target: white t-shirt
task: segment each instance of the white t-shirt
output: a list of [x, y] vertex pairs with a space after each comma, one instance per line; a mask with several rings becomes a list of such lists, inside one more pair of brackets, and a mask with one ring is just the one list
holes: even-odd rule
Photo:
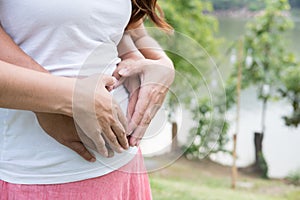
[[[23, 50], [45, 68], [55, 75], [62, 76], [90, 75], [96, 72], [103, 72], [109, 74], [115, 69], [116, 64], [120, 61], [116, 47], [130, 18], [131, 10], [131, 0], [25, 0], [0, 0], [0, 23], [4, 29]], [[45, 133], [39, 125], [33, 112], [8, 109], [0, 109], [0, 179], [11, 183], [28, 184], [49, 184], [71, 182], [101, 176], [119, 168], [129, 162], [134, 156], [137, 150], [133, 148], [121, 154], [117, 154], [112, 158], [104, 158], [94, 152], [98, 158], [94, 164], [86, 161], [73, 151], [59, 143]], [[122, 87], [113, 96], [118, 102], [128, 98], [126, 91]], [[127, 105], [123, 105], [124, 110]]]

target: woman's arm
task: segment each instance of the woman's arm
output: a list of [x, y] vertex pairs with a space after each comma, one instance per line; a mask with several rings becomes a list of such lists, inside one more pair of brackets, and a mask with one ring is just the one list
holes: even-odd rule
[[133, 30], [128, 30], [127, 33], [120, 43], [118, 48], [120, 56], [122, 60], [114, 74], [121, 81], [125, 79], [125, 85], [130, 93], [130, 98], [127, 115], [130, 121], [128, 130], [128, 134], [132, 136], [130, 139], [130, 145], [133, 146], [138, 145], [140, 140], [143, 136], [152, 119], [155, 115], [158, 109], [162, 104], [168, 90], [174, 79], [175, 73], [173, 63], [154, 39], [148, 35], [146, 29], [141, 21], [140, 24]]
[[[39, 113], [35, 112], [36, 115], [41, 127], [45, 130], [45, 132], [56, 140], [60, 143], [68, 147], [76, 152], [81, 156], [88, 161], [95, 161], [94, 157], [86, 148], [83, 144], [77, 133], [73, 118], [61, 114], [43, 113]], [[22, 50], [0, 26], [0, 43], [2, 44], [2, 48], [0, 48], [0, 59], [9, 63], [20, 66], [40, 72], [49, 73], [48, 71], [41, 66], [36, 62]]]
[[72, 116], [72, 96], [75, 83], [74, 79], [53, 76], [49, 74], [39, 72], [19, 67], [2, 61], [0, 61], [0, 72], [1, 76], [0, 81], [0, 107], [5, 108], [19, 109], [26, 110], [31, 110], [37, 112], [57, 113]]
[[[0, 25], [0, 41], [1, 45], [0, 52], [0, 70], [1, 74], [0, 85], [0, 107], [30, 110], [38, 112], [59, 113], [71, 116], [72, 114], [71, 108], [72, 102], [72, 98], [71, 100], [74, 84], [74, 80], [60, 77], [56, 77], [46, 73], [48, 72], [17, 46], [7, 33], [6, 33]], [[33, 70], [26, 70], [19, 67], [19, 66]]]
[[[3, 76], [0, 83], [0, 107], [31, 110], [36, 112], [41, 127], [51, 136], [59, 142], [75, 151], [87, 160], [93, 160], [92, 156], [82, 144], [82, 142], [105, 156], [112, 155], [112, 151], [104, 146], [104, 140], [99, 139], [103, 136], [97, 134], [89, 137], [81, 133], [79, 138], [72, 118], [61, 114], [73, 115], [72, 104], [75, 104], [76, 110], [83, 109], [84, 113], [93, 112], [85, 105], [90, 104], [98, 104], [93, 111], [99, 113], [100, 117], [102, 121], [94, 122], [97, 124], [108, 124], [111, 113], [102, 112], [104, 107], [107, 112], [110, 110], [105, 107], [115, 105], [110, 102], [110, 97], [105, 87], [106, 86], [114, 84], [114, 79], [109, 76], [102, 76], [98, 77], [101, 81], [92, 85], [84, 85], [83, 94], [90, 87], [94, 87], [98, 84], [97, 91], [93, 90], [92, 93], [97, 92], [97, 100], [93, 101], [94, 94], [84, 94], [78, 96], [84, 97], [84, 95], [89, 96], [83, 107], [73, 102], [73, 90], [76, 79], [57, 77], [47, 74], [41, 75], [41, 73], [36, 74], [32, 71], [22, 70], [21, 68], [2, 62], [0, 64]], [[4, 60], [7, 62], [37, 71], [45, 73], [50, 73], [42, 67], [17, 46], [14, 42], [5, 32], [0, 25], [0, 43], [3, 45], [0, 51], [0, 60]], [[117, 137], [123, 148], [128, 148], [127, 141], [123, 130], [126, 125], [121, 116], [119, 120], [114, 119], [109, 121], [114, 127], [114, 135], [109, 127], [101, 129], [104, 133], [105, 137], [111, 137], [106, 140], [113, 145], [118, 153], [121, 147], [116, 141], [115, 137]], [[64, 109], [63, 99], [68, 99], [67, 109]], [[11, 70], [17, 70], [14, 76], [10, 76]], [[76, 95], [80, 92], [77, 86]], [[54, 101], [53, 107], [51, 107], [52, 98]], [[63, 98], [57, 98], [55, 94], [59, 95]], [[108, 101], [103, 100], [106, 95]], [[117, 114], [121, 115], [120, 111], [116, 111]], [[90, 140], [94, 137], [96, 137], [95, 141]], [[106, 114], [106, 116], [101, 116], [101, 113]], [[59, 114], [49, 114], [51, 113], [61, 113]], [[102, 99], [100, 103], [98, 99]], [[88, 130], [91, 132], [96, 130]]]
[[[61, 77], [57, 77], [49, 74], [33, 71], [0, 61], [0, 72], [1, 76], [0, 83], [0, 107], [7, 108], [27, 110], [38, 112], [55, 113], [62, 114], [73, 117], [75, 113], [77, 121], [79, 125], [88, 136], [95, 144], [97, 151], [102, 155], [107, 157], [109, 153], [105, 145], [105, 140], [101, 137], [104, 137], [111, 147], [117, 152], [122, 152], [123, 148], [128, 148], [124, 125], [126, 124], [122, 118], [123, 113], [117, 104], [113, 100], [111, 94], [107, 91], [106, 86], [110, 87], [115, 84], [115, 79], [107, 75], [101, 75], [79, 80]], [[76, 92], [74, 93], [75, 83], [76, 85]], [[72, 99], [75, 94], [76, 98]]]

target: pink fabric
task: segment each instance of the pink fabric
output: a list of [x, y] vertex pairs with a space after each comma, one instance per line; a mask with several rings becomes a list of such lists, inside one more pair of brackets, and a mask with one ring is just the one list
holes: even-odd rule
[[139, 152], [132, 161], [120, 169], [106, 175], [96, 178], [75, 182], [63, 184], [41, 185], [28, 185], [8, 183], [0, 180], [0, 200], [151, 200], [151, 192], [148, 177], [144, 165], [143, 158], [140, 151]]

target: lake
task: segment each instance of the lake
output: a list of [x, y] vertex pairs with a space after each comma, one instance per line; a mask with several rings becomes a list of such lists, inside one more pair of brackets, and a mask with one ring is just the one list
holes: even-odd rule
[[[300, 169], [300, 129], [286, 127], [281, 117], [285, 114], [291, 113], [291, 109], [286, 102], [281, 101], [279, 102], [271, 102], [268, 106], [266, 128], [264, 143], [264, 151], [266, 159], [269, 165], [269, 177], [280, 178], [284, 177], [294, 170]], [[250, 164], [254, 161], [254, 147], [253, 142], [254, 138], [253, 133], [261, 130], [261, 113], [262, 103], [257, 100], [255, 87], [242, 92], [241, 101], [241, 111], [240, 132], [238, 138], [237, 152], [239, 157], [238, 162], [238, 166], [246, 166]], [[244, 26], [247, 21], [246, 19], [223, 18], [225, 17], [219, 19], [220, 27], [220, 36], [223, 36], [228, 41], [236, 40], [244, 31]], [[299, 60], [300, 58], [300, 16], [299, 12], [294, 12], [293, 17], [295, 23], [295, 27], [293, 31], [289, 32], [286, 36], [287, 43], [286, 47], [295, 53]], [[220, 155], [215, 157], [215, 159], [225, 164], [231, 164], [231, 158], [223, 159], [225, 158]], [[235, 127], [234, 121], [235, 117], [235, 112], [234, 109], [228, 113], [228, 117], [232, 122], [232, 128]], [[220, 66], [221, 70], [227, 71], [228, 67], [224, 66]], [[235, 132], [233, 128], [230, 132], [231, 133]]]
[[[264, 153], [269, 166], [269, 176], [273, 178], [282, 178], [286, 176], [292, 171], [300, 169], [300, 128], [296, 129], [286, 127], [281, 117], [285, 114], [289, 113], [291, 109], [285, 101], [271, 102], [268, 106], [265, 137], [264, 142]], [[242, 92], [241, 99], [241, 112], [240, 131], [237, 142], [237, 150], [238, 158], [237, 165], [241, 167], [247, 166], [253, 162], [255, 158], [254, 151], [254, 131], [260, 131], [261, 104], [256, 98], [256, 91], [254, 87]], [[161, 154], [170, 150], [171, 136], [171, 126], [168, 122], [165, 109], [161, 109], [151, 124], [145, 140], [142, 141], [142, 149], [146, 157]], [[221, 49], [226, 49], [226, 45], [235, 40], [244, 32], [244, 26], [248, 19], [223, 17], [219, 19], [219, 36], [223, 37], [227, 41]], [[295, 29], [286, 35], [287, 43], [287, 48], [293, 51], [300, 60], [300, 12], [296, 12], [293, 16], [295, 23]], [[179, 143], [185, 143], [189, 130], [194, 123], [191, 119], [190, 114], [183, 109], [178, 116], [179, 126]], [[211, 159], [225, 165], [231, 165], [232, 161], [231, 156], [222, 154], [212, 155]], [[224, 61], [219, 66], [224, 79], [230, 72], [231, 68], [228, 64], [230, 58], [224, 57]], [[234, 122], [235, 118], [235, 108], [228, 111], [227, 117], [231, 122], [231, 128], [228, 135], [233, 135], [235, 126]], [[232, 149], [232, 143], [228, 143], [228, 149]]]

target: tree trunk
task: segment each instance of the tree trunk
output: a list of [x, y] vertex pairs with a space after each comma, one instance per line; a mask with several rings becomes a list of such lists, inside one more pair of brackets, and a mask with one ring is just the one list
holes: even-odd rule
[[266, 125], [265, 126], [266, 122], [266, 118], [267, 104], [268, 98], [264, 98], [263, 101], [262, 113], [261, 126], [262, 126], [261, 129], [261, 134], [263, 135], [265, 133]]
[[268, 170], [268, 166], [264, 157], [263, 150], [263, 142], [265, 130], [266, 124], [265, 126], [266, 120], [267, 103], [268, 99], [266, 98], [264, 98], [263, 102], [262, 115], [261, 132], [255, 132], [254, 140], [255, 148], [255, 162], [253, 167], [255, 172], [258, 173], [262, 175], [262, 177], [267, 178]]
[[262, 133], [256, 132], [255, 133], [254, 141], [255, 147], [255, 168], [258, 169], [259, 169], [259, 162], [260, 158], [259, 160], [260, 155], [264, 154], [262, 153], [263, 143], [263, 139], [264, 135]]
[[171, 151], [173, 152], [178, 150], [178, 142], [177, 137], [178, 127], [176, 122], [172, 122], [172, 146]]

